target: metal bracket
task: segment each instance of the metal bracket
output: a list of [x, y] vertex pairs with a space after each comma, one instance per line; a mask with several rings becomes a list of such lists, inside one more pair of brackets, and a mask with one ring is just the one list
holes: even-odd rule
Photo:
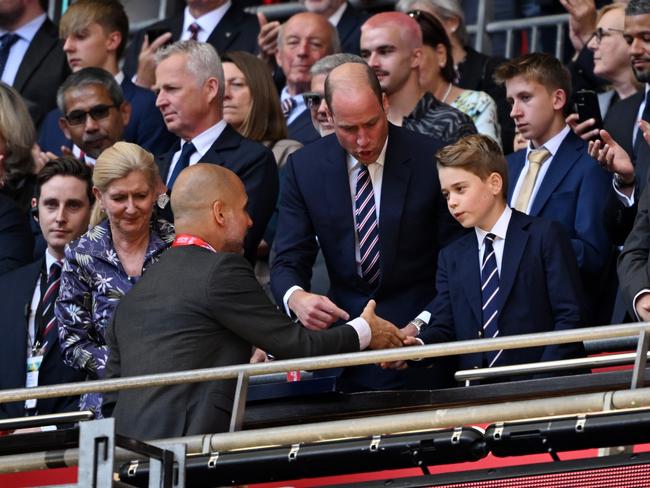
[[369, 448], [370, 453], [371, 452], [376, 452], [379, 450], [379, 446], [381, 441], [381, 435], [373, 435]]
[[229, 432], [235, 432], [241, 430], [243, 422], [248, 390], [249, 376], [244, 372], [238, 372], [237, 383], [233, 403], [233, 407], [229, 430]]
[[451, 443], [452, 445], [456, 445], [460, 443], [460, 441], [462, 433], [462, 427], [455, 427], [451, 437]]
[[647, 361], [647, 356], [650, 340], [650, 335], [647, 329], [642, 329], [639, 334], [639, 339], [638, 339], [636, 355], [634, 366], [632, 379], [630, 387], [631, 389], [635, 389], [643, 387], [645, 382], [645, 372]]
[[113, 483], [114, 447], [115, 447], [114, 418], [98, 420], [80, 423], [79, 448], [80, 453], [78, 475], [78, 486], [88, 488], [111, 488]]
[[288, 457], [288, 462], [292, 462], [297, 460], [298, 453], [300, 449], [300, 444], [293, 444], [289, 452]]
[[220, 452], [216, 451], [210, 454], [207, 465], [208, 469], [212, 469], [216, 468], [217, 462], [219, 457], [219, 453]]
[[493, 435], [493, 439], [496, 440], [501, 440], [504, 428], [504, 424], [501, 422], [496, 424], [495, 423], [495, 427]]
[[586, 415], [579, 415], [577, 419], [575, 427], [575, 431], [578, 433], [583, 433], [584, 431], [584, 427], [586, 423]]
[[137, 460], [133, 460], [135, 461], [132, 461], [127, 470], [127, 474], [129, 477], [133, 477], [136, 475], [139, 465], [139, 461]]

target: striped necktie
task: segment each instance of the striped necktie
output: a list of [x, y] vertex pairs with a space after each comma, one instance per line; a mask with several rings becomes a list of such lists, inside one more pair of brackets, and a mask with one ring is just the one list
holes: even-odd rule
[[200, 25], [194, 22], [195, 23], [190, 24], [188, 28], [190, 32], [190, 40], [198, 41], [198, 33], [199, 33], [201, 29]]
[[281, 109], [284, 116], [287, 120], [289, 118], [296, 104], [295, 100], [291, 97], [284, 99], [281, 103]]
[[[493, 246], [495, 235], [489, 232], [484, 239], [484, 250], [481, 268], [482, 311], [483, 338], [492, 338], [497, 337], [499, 333], [498, 326], [498, 311], [497, 302], [499, 287], [499, 276], [496, 258]], [[488, 366], [491, 367], [496, 363], [502, 351], [490, 351], [486, 353]]]
[[374, 286], [378, 284], [380, 277], [380, 257], [378, 224], [374, 194], [372, 183], [367, 165], [361, 164], [357, 177], [356, 183], [355, 206], [355, 214], [356, 226], [359, 244], [361, 272], [362, 276], [369, 284]]
[[50, 349], [58, 337], [58, 330], [56, 326], [56, 318], [54, 314], [54, 306], [59, 293], [62, 265], [61, 261], [54, 261], [50, 268], [45, 286], [41, 291], [41, 298], [36, 313], [36, 321], [35, 342], [39, 341], [43, 354]]

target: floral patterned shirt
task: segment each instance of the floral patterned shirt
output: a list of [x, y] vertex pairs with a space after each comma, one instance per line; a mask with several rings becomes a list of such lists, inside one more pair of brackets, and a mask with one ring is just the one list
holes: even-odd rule
[[[56, 304], [55, 313], [58, 320], [60, 344], [65, 363], [72, 367], [85, 371], [88, 379], [103, 379], [108, 352], [104, 336], [104, 331], [118, 303], [137, 281], [136, 277], [129, 277], [123, 268], [113, 244], [109, 222], [105, 220], [91, 229], [79, 238], [66, 246], [64, 267], [62, 271], [59, 296]], [[162, 220], [153, 220], [143, 266], [143, 274], [151, 264], [157, 261], [161, 253], [174, 241], [174, 228], [169, 222]], [[80, 410], [91, 409], [97, 417], [101, 417], [101, 393], [81, 395]]]

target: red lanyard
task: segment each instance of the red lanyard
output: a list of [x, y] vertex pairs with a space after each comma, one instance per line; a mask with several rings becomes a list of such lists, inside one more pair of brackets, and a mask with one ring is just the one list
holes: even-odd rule
[[199, 237], [194, 236], [187, 234], [181, 234], [177, 235], [171, 247], [192, 246], [198, 246], [209, 250], [216, 253], [216, 250], [209, 244], [205, 241]]

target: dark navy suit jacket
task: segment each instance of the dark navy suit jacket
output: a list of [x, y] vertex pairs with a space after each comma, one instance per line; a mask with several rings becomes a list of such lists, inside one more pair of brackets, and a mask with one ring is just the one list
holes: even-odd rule
[[[36, 284], [44, 264], [44, 257], [37, 261], [0, 277], [0, 299], [2, 303], [0, 318], [0, 371], [0, 389], [25, 387], [28, 338], [27, 333], [29, 309]], [[82, 381], [86, 378], [84, 374], [64, 364], [58, 341], [46, 353], [39, 371], [39, 386]], [[78, 397], [63, 397], [37, 400], [38, 414], [47, 414], [78, 410], [79, 406]], [[24, 416], [24, 401], [0, 405], [0, 417], [4, 418]]]
[[[125, 100], [131, 104], [131, 115], [129, 123], [125, 128], [123, 137], [124, 141], [135, 143], [143, 147], [155, 155], [165, 154], [176, 141], [176, 137], [167, 130], [160, 111], [155, 105], [156, 95], [149, 90], [136, 86], [126, 75], [121, 85]], [[72, 147], [72, 141], [66, 138], [58, 123], [62, 113], [57, 107], [48, 114], [41, 128], [39, 138], [39, 145], [43, 151], [49, 151], [59, 155], [61, 146]]]
[[[229, 51], [239, 50], [254, 53], [258, 51], [257, 36], [259, 32], [259, 23], [256, 16], [246, 13], [234, 3], [227, 11], [217, 26], [206, 40], [209, 44], [213, 45], [219, 54]], [[172, 42], [180, 40], [183, 23], [183, 13], [157, 22], [139, 31], [127, 49], [123, 70], [130, 79], [137, 71], [138, 57], [147, 29], [162, 29], [172, 33]]]
[[[381, 253], [381, 282], [374, 290], [358, 275], [355, 254], [355, 230], [346, 154], [334, 135], [327, 136], [292, 154], [284, 168], [286, 177], [283, 183], [275, 245], [277, 254], [272, 266], [271, 283], [276, 303], [281, 304], [285, 293], [293, 284], [309, 291], [312, 267], [318, 251], [317, 239], [324, 256], [331, 284], [328, 297], [353, 317], [358, 316], [369, 299], [377, 300], [377, 314], [401, 327], [418, 314], [435, 294], [435, 272], [438, 251], [451, 239], [459, 234], [460, 228], [456, 222], [452, 221], [441, 193], [434, 155], [440, 146], [439, 141], [390, 125], [384, 168], [379, 219], [379, 244]], [[363, 366], [355, 369], [359, 375], [353, 380], [368, 388], [389, 388], [403, 386], [403, 378], [400, 372], [380, 370], [377, 366]]]
[[[551, 165], [541, 184], [531, 207], [530, 215], [543, 217], [561, 223], [569, 235], [582, 273], [599, 273], [604, 267], [611, 249], [611, 244], [604, 222], [610, 201], [608, 197], [611, 191], [611, 175], [601, 168], [595, 160], [587, 154], [587, 144], [572, 132], [569, 132], [551, 161]], [[509, 174], [508, 201], [512, 201], [512, 194], [525, 162], [526, 150], [522, 149], [508, 156]]]
[[360, 33], [361, 25], [367, 20], [368, 15], [357, 10], [347, 1], [347, 6], [337, 25], [337, 29], [341, 45], [341, 51], [358, 55], [360, 52]]
[[[583, 325], [584, 300], [576, 260], [566, 233], [558, 223], [538, 218], [534, 218], [513, 210], [506, 236], [499, 282], [498, 307], [499, 336], [514, 335], [576, 328]], [[436, 282], [437, 296], [426, 308], [432, 314], [429, 324], [423, 327], [419, 337], [426, 343], [431, 343], [478, 339], [482, 330], [482, 303], [478, 243], [474, 231], [440, 251]], [[584, 355], [582, 345], [570, 345], [504, 350], [498, 362], [499, 366], [522, 363], [563, 359]], [[458, 359], [460, 370], [483, 366], [483, 353], [461, 355]]]
[[[27, 217], [16, 205], [13, 200], [5, 195], [0, 194], [0, 275], [33, 261], [34, 239]], [[0, 294], [0, 300], [4, 298]]]
[[299, 141], [304, 145], [306, 145], [317, 140], [321, 137], [314, 127], [311, 118], [310, 110], [306, 109], [294, 120], [288, 125], [288, 138]]
[[[254, 261], [258, 244], [262, 239], [268, 223], [273, 213], [277, 200], [279, 183], [278, 178], [277, 164], [271, 151], [261, 144], [243, 137], [228, 125], [199, 162], [211, 163], [221, 165], [236, 173], [243, 182], [248, 196], [248, 213], [253, 221], [253, 225], [247, 234], [245, 242], [245, 255], [249, 260]], [[162, 178], [166, 183], [173, 155], [179, 148], [178, 143], [168, 153], [156, 159]], [[168, 208], [165, 216], [169, 219], [174, 219]]]

